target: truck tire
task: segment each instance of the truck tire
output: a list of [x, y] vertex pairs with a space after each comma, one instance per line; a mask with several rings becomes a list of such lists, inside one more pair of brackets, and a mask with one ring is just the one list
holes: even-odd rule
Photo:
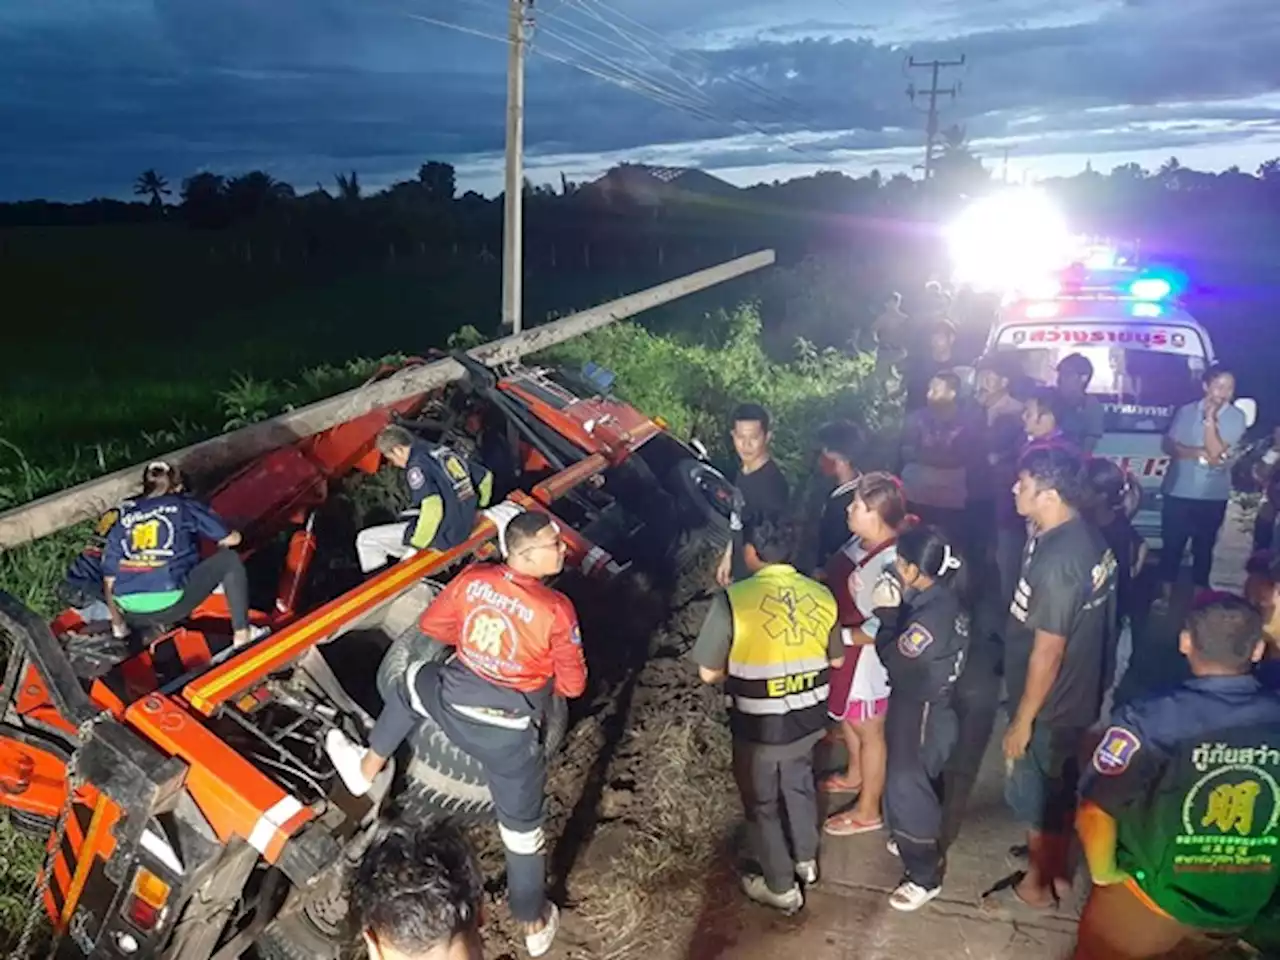
[[[419, 717], [406, 742], [410, 755], [404, 770], [404, 784], [395, 804], [410, 820], [426, 821], [444, 814], [464, 822], [487, 822], [494, 818], [493, 801], [480, 763], [452, 743], [433, 718]], [[439, 662], [448, 658], [452, 651], [449, 647], [424, 637], [413, 624], [395, 640], [385, 655], [377, 673], [377, 688], [385, 703], [397, 679], [403, 677], [411, 660], [422, 658]], [[568, 705], [563, 697], [553, 696], [547, 710], [545, 748], [547, 757], [554, 756], [563, 744], [568, 724]]]

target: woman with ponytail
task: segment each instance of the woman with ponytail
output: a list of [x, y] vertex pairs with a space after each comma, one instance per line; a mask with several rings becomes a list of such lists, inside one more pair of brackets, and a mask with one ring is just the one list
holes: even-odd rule
[[957, 738], [957, 719], [952, 703], [952, 689], [961, 672], [969, 640], [969, 620], [963, 600], [964, 565], [954, 542], [937, 527], [915, 527], [899, 535], [892, 582], [883, 584], [881, 603], [898, 608], [892, 626], [880, 629], [875, 643], [889, 676], [891, 693], [884, 727], [887, 750], [885, 817], [891, 833], [890, 850], [903, 860], [904, 878], [890, 897], [890, 906], [901, 911], [914, 911], [940, 894], [943, 875], [941, 779], [943, 768]]
[[882, 625], [873, 591], [885, 571], [892, 568], [899, 532], [915, 521], [908, 515], [902, 486], [895, 476], [882, 472], [863, 475], [848, 510], [849, 541], [828, 560], [824, 580], [835, 597], [846, 653], [843, 667], [831, 675], [828, 714], [840, 723], [839, 732], [849, 756], [847, 772], [830, 777], [821, 784], [824, 793], [858, 793], [856, 805], [827, 819], [823, 830], [830, 835], [847, 836], [880, 830], [884, 825], [881, 808], [885, 781], [885, 755], [884, 720], [889, 700], [889, 681], [874, 644]]

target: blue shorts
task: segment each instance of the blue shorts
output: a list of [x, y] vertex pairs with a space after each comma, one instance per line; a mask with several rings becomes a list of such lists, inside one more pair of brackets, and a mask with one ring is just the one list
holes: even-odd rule
[[1080, 770], [1080, 754], [1084, 731], [1073, 728], [1055, 728], [1036, 724], [1026, 751], [1015, 763], [1005, 782], [1005, 800], [1019, 822], [1036, 831], [1054, 834], [1068, 834], [1072, 831]]

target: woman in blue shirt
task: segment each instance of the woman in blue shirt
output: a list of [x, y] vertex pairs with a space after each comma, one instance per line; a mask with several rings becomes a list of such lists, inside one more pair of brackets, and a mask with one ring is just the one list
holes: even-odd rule
[[[256, 638], [249, 625], [247, 573], [234, 547], [241, 542], [240, 532], [231, 530], [208, 506], [184, 494], [180, 474], [171, 465], [157, 460], [144, 470], [142, 495], [125, 505], [107, 536], [103, 556], [104, 585], [115, 636], [127, 636], [129, 625], [140, 626], [175, 623], [185, 618], [221, 585], [230, 609], [235, 644], [239, 646]], [[220, 549], [203, 560], [199, 559], [201, 537], [215, 541]]]

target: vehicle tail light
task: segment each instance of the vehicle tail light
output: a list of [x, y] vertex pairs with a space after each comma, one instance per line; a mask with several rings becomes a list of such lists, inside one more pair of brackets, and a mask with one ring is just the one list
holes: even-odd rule
[[669, 428], [669, 424], [667, 420], [660, 416], [653, 416], [653, 422], [659, 429], [666, 430]]
[[135, 872], [129, 896], [126, 900], [123, 911], [126, 918], [141, 931], [150, 932], [158, 925], [163, 914], [171, 891], [170, 885], [162, 879], [144, 867], [139, 866]]

